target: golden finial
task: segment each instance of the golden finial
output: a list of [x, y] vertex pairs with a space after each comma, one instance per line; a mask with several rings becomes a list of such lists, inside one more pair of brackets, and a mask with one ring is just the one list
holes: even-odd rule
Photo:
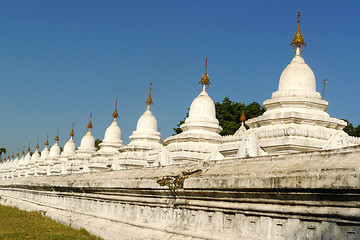
[[207, 72], [207, 66], [208, 60], [206, 56], [205, 65], [205, 71], [201, 79], [200, 84], [204, 85], [202, 86], [207, 86], [207, 88], [210, 84], [209, 78]]
[[74, 137], [74, 121], [72, 124], [72, 131], [70, 133], [70, 137]]
[[22, 155], [26, 154], [25, 153], [24, 149], [22, 152]]
[[91, 128], [93, 128], [91, 120], [92, 116], [92, 111], [90, 114], [90, 120], [87, 127], [90, 131]]
[[36, 149], [40, 148], [39, 147], [39, 139], [38, 137], [37, 142]]
[[112, 115], [114, 119], [117, 118], [118, 118], [117, 106], [117, 102], [118, 102], [116, 98], [116, 102], [114, 111]]
[[300, 49], [305, 46], [306, 48], [306, 44], [304, 40], [304, 39], [300, 30], [300, 20], [301, 14], [300, 16], [300, 11], [298, 11], [298, 27], [292, 42], [290, 45], [291, 46], [293, 46], [295, 48], [300, 48]]
[[[14, 155], [12, 153], [11, 158], [14, 158]], [[8, 158], [10, 159], [10, 155]]]
[[148, 98], [147, 98], [145, 103], [149, 106], [153, 104], [153, 102], [151, 94], [152, 87], [152, 83], [150, 83], [150, 89]]
[[30, 152], [30, 141], [29, 143], [28, 152]]
[[240, 121], [242, 124], [243, 126], [243, 124], [246, 120], [245, 111], [244, 112], [245, 106], [244, 102], [243, 104], [243, 109], [240, 117]]
[[58, 137], [59, 129], [58, 127], [56, 138], [55, 136], [55, 141], [59, 141], [59, 135]]
[[48, 139], [49, 135], [47, 133], [47, 139], [45, 143], [46, 146], [49, 145]]

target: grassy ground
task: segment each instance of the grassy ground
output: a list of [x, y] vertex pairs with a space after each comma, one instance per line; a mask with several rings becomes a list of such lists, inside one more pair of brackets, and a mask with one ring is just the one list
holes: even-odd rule
[[0, 240], [14, 240], [12, 239], [21, 240], [28, 240], [32, 239], [37, 240], [83, 240], [101, 240], [101, 238], [96, 237], [92, 235], [85, 230], [84, 229], [76, 230], [68, 226], [63, 225], [49, 218], [45, 217], [39, 212], [28, 212], [20, 210], [19, 209], [0, 205]]

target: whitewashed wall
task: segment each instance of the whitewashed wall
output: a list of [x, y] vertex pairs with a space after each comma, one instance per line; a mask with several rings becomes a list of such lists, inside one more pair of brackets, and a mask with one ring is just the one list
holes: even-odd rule
[[[0, 180], [0, 204], [17, 206], [23, 209], [41, 211], [46, 215], [76, 227], [84, 227], [90, 231], [107, 239], [258, 239], [360, 239], [360, 147], [352, 147], [346, 149], [330, 151], [239, 159], [219, 163], [209, 162], [196, 165], [183, 165], [158, 168], [148, 168], [64, 176], [50, 176]], [[177, 186], [172, 185], [177, 180]], [[164, 182], [167, 186], [161, 186]]]

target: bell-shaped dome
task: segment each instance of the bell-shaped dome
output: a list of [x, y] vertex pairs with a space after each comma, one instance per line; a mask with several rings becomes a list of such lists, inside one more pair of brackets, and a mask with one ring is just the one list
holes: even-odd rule
[[300, 55], [300, 50], [298, 47], [296, 56], [292, 59], [291, 63], [285, 68], [281, 75], [279, 83], [279, 91], [286, 90], [306, 90], [316, 92], [316, 82], [314, 74], [310, 67], [306, 64], [304, 60]]
[[132, 135], [129, 137], [131, 141], [128, 146], [132, 146], [132, 145], [136, 146], [159, 147], [160, 145], [161, 140], [161, 136], [160, 132], [157, 131], [157, 121], [153, 114], [151, 113], [150, 108], [150, 104], [149, 106], [148, 104], [147, 109], [139, 119], [137, 123], [137, 127], [135, 131], [133, 131]]
[[64, 146], [64, 150], [62, 154], [69, 153], [75, 153], [76, 147], [75, 143], [74, 142], [72, 137], [71, 136], [69, 140]]
[[31, 158], [31, 162], [35, 162], [39, 159], [40, 155], [37, 149], [36, 150], [32, 155]]
[[214, 103], [207, 93], [207, 92], [203, 90], [199, 95], [198, 97], [194, 99], [191, 105], [189, 113], [189, 117], [187, 118], [188, 122], [190, 119], [199, 120], [216, 120], [216, 116], [215, 107]]
[[60, 154], [60, 148], [57, 141], [56, 141], [54, 145], [50, 148], [50, 151], [48, 156], [50, 157], [59, 156]]
[[136, 130], [139, 131], [157, 131], [157, 121], [153, 114], [151, 112], [149, 108], [148, 108], [139, 119], [137, 123], [137, 127]]
[[47, 144], [43, 150], [42, 150], [40, 158], [43, 159], [45, 159], [49, 154], [49, 150]]
[[18, 157], [17, 157], [12, 161], [11, 162], [9, 166], [11, 168], [15, 168], [19, 165], [19, 161], [20, 161]]
[[86, 135], [82, 138], [80, 146], [79, 145], [79, 150], [83, 150], [94, 151], [96, 150], [95, 145], [95, 140], [91, 133], [90, 129], [89, 129]]
[[30, 164], [29, 163], [31, 159], [31, 157], [30, 152], [28, 152], [24, 159], [24, 165]]
[[115, 117], [112, 123], [107, 129], [104, 136], [103, 142], [106, 143], [122, 143], [121, 136], [121, 130], [117, 124], [116, 118]]
[[16, 167], [18, 165], [19, 166], [23, 166], [24, 164], [24, 156], [23, 154], [19, 160], [18, 159], [18, 163], [16, 166], [16, 161], [14, 161], [13, 166], [14, 167]]

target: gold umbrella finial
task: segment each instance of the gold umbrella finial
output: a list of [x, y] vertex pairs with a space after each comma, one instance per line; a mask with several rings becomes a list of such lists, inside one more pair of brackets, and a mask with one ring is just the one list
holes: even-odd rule
[[45, 143], [46, 146], [50, 145], [49, 144], [48, 140], [49, 134], [47, 134], [47, 139]]
[[30, 143], [29, 141], [28, 152], [30, 152]]
[[205, 71], [201, 79], [200, 84], [203, 85], [203, 89], [209, 88], [208, 87], [210, 84], [209, 77], [207, 73], [207, 68], [208, 60], [206, 56], [205, 65]]
[[245, 111], [245, 105], [243, 102], [243, 109], [240, 117], [240, 121], [242, 125], [243, 125], [246, 120], [246, 117], [244, 109]]
[[57, 130], [57, 134], [55, 138], [56, 143], [58, 140], [59, 142], [59, 136], [58, 135], [59, 131], [59, 127]]
[[295, 49], [298, 48], [301, 50], [302, 47], [306, 47], [306, 43], [305, 43], [304, 39], [300, 30], [300, 20], [301, 14], [300, 16], [300, 11], [298, 11], [298, 27], [292, 42], [290, 45], [291, 47], [292, 45]]
[[39, 139], [38, 137], [37, 142], [36, 149], [40, 148], [39, 147]]
[[151, 96], [152, 87], [152, 83], [150, 83], [150, 89], [148, 98], [147, 98], [145, 103], [148, 105], [148, 106], [153, 105], [152, 94]]
[[87, 126], [88, 130], [90, 131], [91, 128], [93, 128], [91, 120], [92, 116], [92, 111], [90, 114], [90, 120]]
[[117, 105], [118, 101], [116, 98], [115, 108], [113, 113], [112, 116], [114, 119], [118, 118]]
[[70, 133], [70, 137], [74, 137], [74, 121], [72, 124], [72, 131]]

